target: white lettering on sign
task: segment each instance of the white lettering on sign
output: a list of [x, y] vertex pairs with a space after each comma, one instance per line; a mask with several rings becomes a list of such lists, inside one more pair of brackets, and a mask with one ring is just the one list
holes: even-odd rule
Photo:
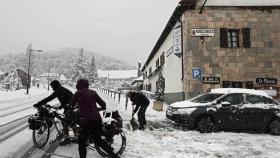
[[200, 68], [193, 68], [192, 71], [192, 75], [194, 79], [202, 80], [201, 79], [202, 73]]
[[191, 35], [194, 36], [214, 36], [214, 29], [191, 29]]
[[182, 42], [181, 23], [179, 22], [178, 21], [173, 29], [173, 49], [174, 55], [175, 55], [180, 58], [181, 58], [182, 54]]

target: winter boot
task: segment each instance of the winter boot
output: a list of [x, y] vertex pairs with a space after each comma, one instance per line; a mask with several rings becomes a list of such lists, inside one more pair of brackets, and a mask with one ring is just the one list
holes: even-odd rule
[[139, 130], [143, 130], [144, 132], [144, 125], [140, 125], [138, 128]]

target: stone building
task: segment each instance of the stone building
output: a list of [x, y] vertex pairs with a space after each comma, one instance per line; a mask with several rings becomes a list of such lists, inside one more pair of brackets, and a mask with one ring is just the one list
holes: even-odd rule
[[[157, 53], [164, 53], [167, 62], [168, 56], [175, 55], [179, 56], [182, 62], [176, 65], [179, 71], [182, 66], [181, 82], [176, 78], [173, 79], [182, 85], [183, 98], [189, 98], [201, 93], [205, 92], [210, 88], [226, 87], [245, 88], [263, 89], [272, 90], [276, 92], [270, 94], [277, 96], [278, 92], [280, 75], [280, 28], [280, 0], [248, 0], [244, 1], [232, 0], [181, 0], [178, 6], [174, 11], [142, 70], [144, 72], [148, 70], [150, 65], [156, 65], [152, 62]], [[166, 71], [169, 69], [167, 65], [163, 65], [162, 69], [164, 77], [172, 78], [173, 70]], [[147, 77], [145, 82], [152, 82]], [[178, 101], [178, 99], [168, 101], [171, 102]], [[166, 86], [171, 83], [165, 82]], [[178, 92], [182, 90], [178, 88]], [[172, 40], [167, 39], [172, 38]]]

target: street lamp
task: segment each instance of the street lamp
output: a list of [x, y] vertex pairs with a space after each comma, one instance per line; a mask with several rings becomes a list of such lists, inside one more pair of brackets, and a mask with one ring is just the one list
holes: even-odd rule
[[28, 66], [27, 81], [27, 89], [26, 94], [29, 94], [30, 78], [29, 76], [30, 70], [30, 62], [31, 58], [30, 60], [31, 52], [35, 51], [38, 52], [42, 52], [42, 50], [36, 50], [32, 49], [32, 45], [30, 44], [29, 44], [27, 49], [28, 57]]
[[47, 84], [48, 82], [48, 86], [47, 90], [49, 91], [49, 85], [50, 75], [49, 77], [50, 73], [50, 62], [49, 64], [48, 71], [47, 82], [48, 80]]

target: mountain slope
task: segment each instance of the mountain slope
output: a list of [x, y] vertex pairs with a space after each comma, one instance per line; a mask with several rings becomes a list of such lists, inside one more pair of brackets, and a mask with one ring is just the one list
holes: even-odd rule
[[[48, 72], [62, 73], [69, 77], [70, 77], [72, 73], [72, 69], [75, 62], [75, 57], [77, 57], [80, 49], [76, 48], [64, 48], [57, 51], [53, 51], [38, 53], [32, 53], [31, 60], [31, 74], [34, 76], [38, 76], [43, 73]], [[92, 51], [84, 50], [84, 55], [87, 56], [89, 61], [93, 55], [95, 57], [96, 65], [97, 69], [108, 70], [124, 70], [135, 69], [135, 67], [129, 65], [124, 62], [111, 57], [105, 56], [101, 54]], [[5, 72], [19, 68], [26, 70], [28, 61], [25, 52], [20, 54], [12, 54], [8, 55], [0, 56], [0, 70]]]

